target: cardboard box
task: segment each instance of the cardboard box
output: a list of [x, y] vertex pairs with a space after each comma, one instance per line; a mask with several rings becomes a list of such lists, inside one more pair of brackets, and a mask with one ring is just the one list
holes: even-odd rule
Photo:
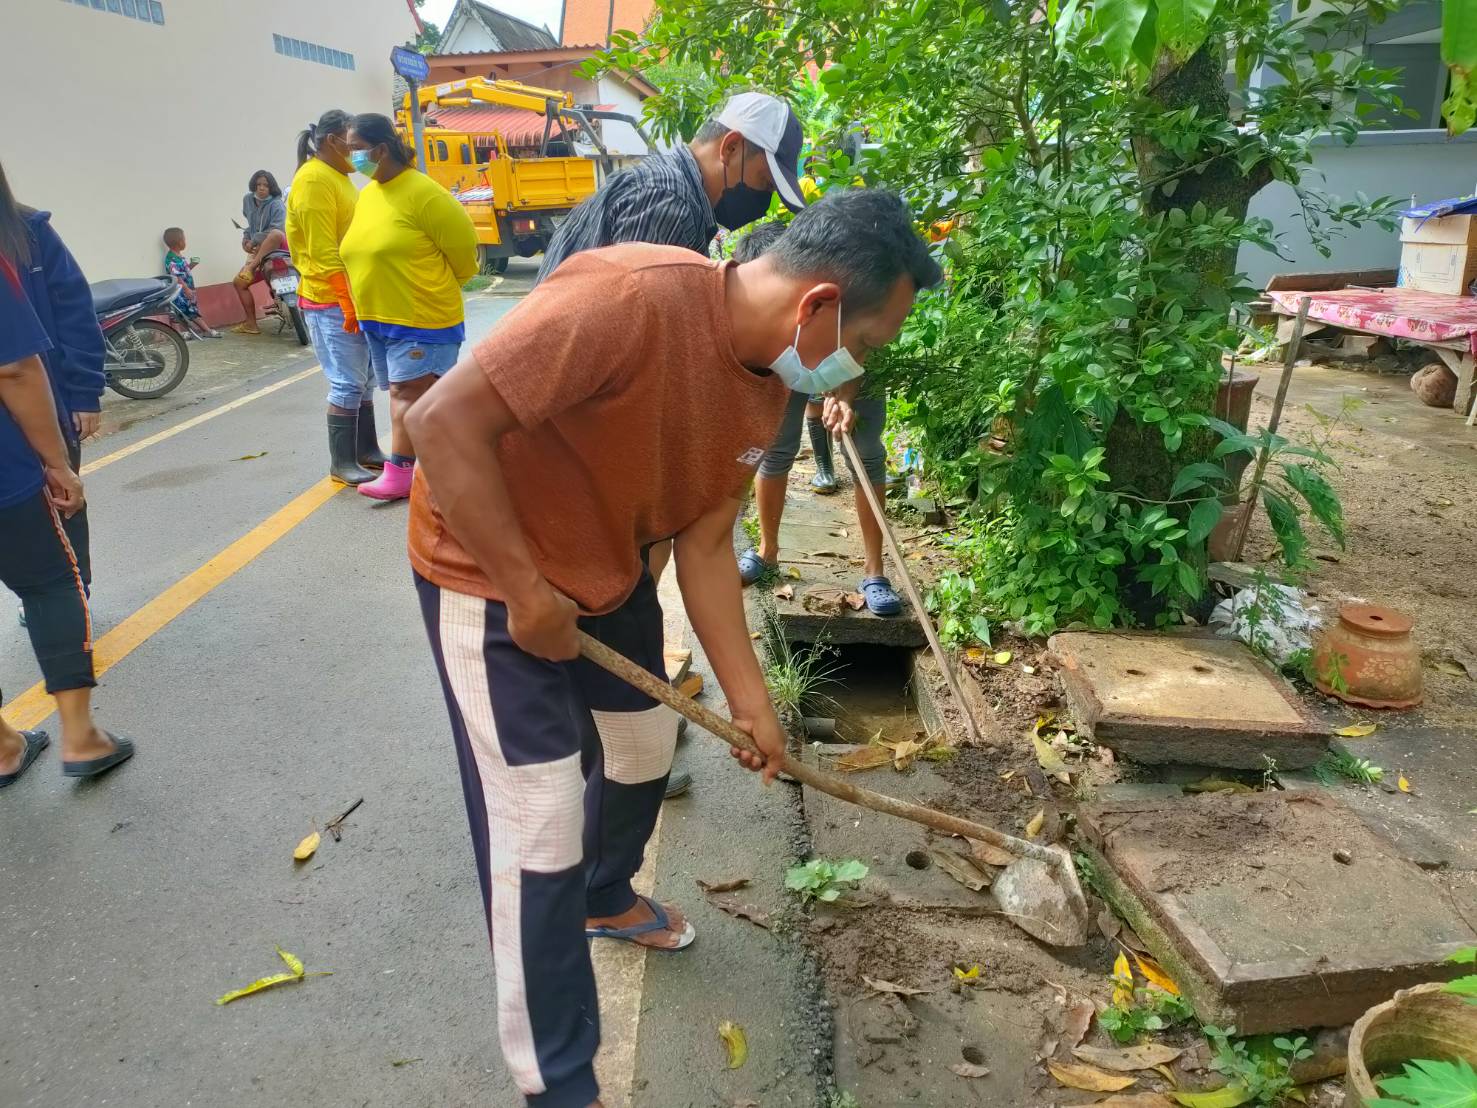
[[1400, 287], [1453, 295], [1464, 295], [1477, 274], [1477, 245], [1418, 242], [1403, 242], [1398, 281]]
[[1443, 217], [1422, 219], [1408, 216], [1403, 218], [1401, 230], [1401, 241], [1444, 244], [1477, 245], [1477, 217], [1470, 215], [1455, 215]]

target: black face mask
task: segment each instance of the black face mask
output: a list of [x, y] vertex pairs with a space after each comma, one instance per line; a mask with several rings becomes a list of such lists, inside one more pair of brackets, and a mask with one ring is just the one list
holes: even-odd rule
[[[769, 209], [772, 193], [768, 190], [757, 189], [747, 184], [744, 178], [745, 163], [741, 161], [741, 169], [738, 182], [726, 188], [713, 208], [715, 217], [722, 226], [730, 230], [737, 230], [761, 218]], [[746, 147], [743, 158], [746, 159]]]

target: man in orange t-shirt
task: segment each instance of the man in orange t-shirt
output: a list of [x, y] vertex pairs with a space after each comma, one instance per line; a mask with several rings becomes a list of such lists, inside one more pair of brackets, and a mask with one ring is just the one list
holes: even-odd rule
[[531, 1106], [584, 1108], [599, 1101], [592, 1063], [598, 1046], [598, 1006], [586, 938], [612, 938], [662, 950], [683, 949], [695, 934], [679, 910], [636, 894], [631, 884], [659, 812], [677, 733], [673, 712], [579, 657], [577, 630], [584, 630], [664, 680], [662, 613], [639, 551], [654, 541], [675, 535], [678, 579], [686, 612], [737, 723], [763, 753], [734, 755], [772, 780], [786, 744], [749, 637], [731, 537], [745, 487], [777, 428], [791, 388], [805, 388], [895, 338], [918, 292], [942, 276], [901, 201], [877, 189], [834, 192], [797, 215], [774, 249], [747, 265], [709, 260], [677, 247], [628, 243], [571, 256], [409, 411], [405, 420], [420, 460], [411, 498], [410, 553], [429, 637], [449, 708], [494, 954], [501, 1042], [507, 1066]]

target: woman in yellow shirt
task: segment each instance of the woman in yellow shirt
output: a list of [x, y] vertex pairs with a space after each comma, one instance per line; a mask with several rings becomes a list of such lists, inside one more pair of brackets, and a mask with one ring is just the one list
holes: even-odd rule
[[386, 461], [379, 449], [373, 402], [374, 387], [368, 347], [359, 327], [339, 246], [350, 226], [359, 193], [350, 180], [347, 137], [351, 115], [337, 108], [326, 112], [298, 136], [298, 167], [289, 192], [286, 223], [288, 245], [301, 277], [299, 299], [313, 347], [329, 385], [327, 414], [331, 476], [346, 484], [359, 485], [373, 480]]
[[408, 497], [414, 470], [414, 451], [403, 425], [404, 412], [456, 363], [466, 330], [461, 285], [478, 270], [476, 232], [464, 208], [446, 189], [413, 167], [414, 157], [385, 115], [367, 113], [354, 116], [348, 135], [349, 159], [357, 171], [372, 178], [361, 194], [350, 226], [340, 247], [376, 376], [391, 396], [392, 453], [379, 480], [358, 486], [362, 494], [382, 501]]

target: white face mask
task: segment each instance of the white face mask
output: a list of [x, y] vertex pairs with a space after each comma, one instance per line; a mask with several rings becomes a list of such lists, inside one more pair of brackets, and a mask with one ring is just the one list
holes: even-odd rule
[[837, 337], [837, 349], [812, 370], [802, 363], [797, 347], [801, 327], [797, 326], [794, 340], [769, 367], [790, 390], [813, 395], [830, 391], [863, 374], [863, 369], [841, 342], [841, 314], [838, 308]]

